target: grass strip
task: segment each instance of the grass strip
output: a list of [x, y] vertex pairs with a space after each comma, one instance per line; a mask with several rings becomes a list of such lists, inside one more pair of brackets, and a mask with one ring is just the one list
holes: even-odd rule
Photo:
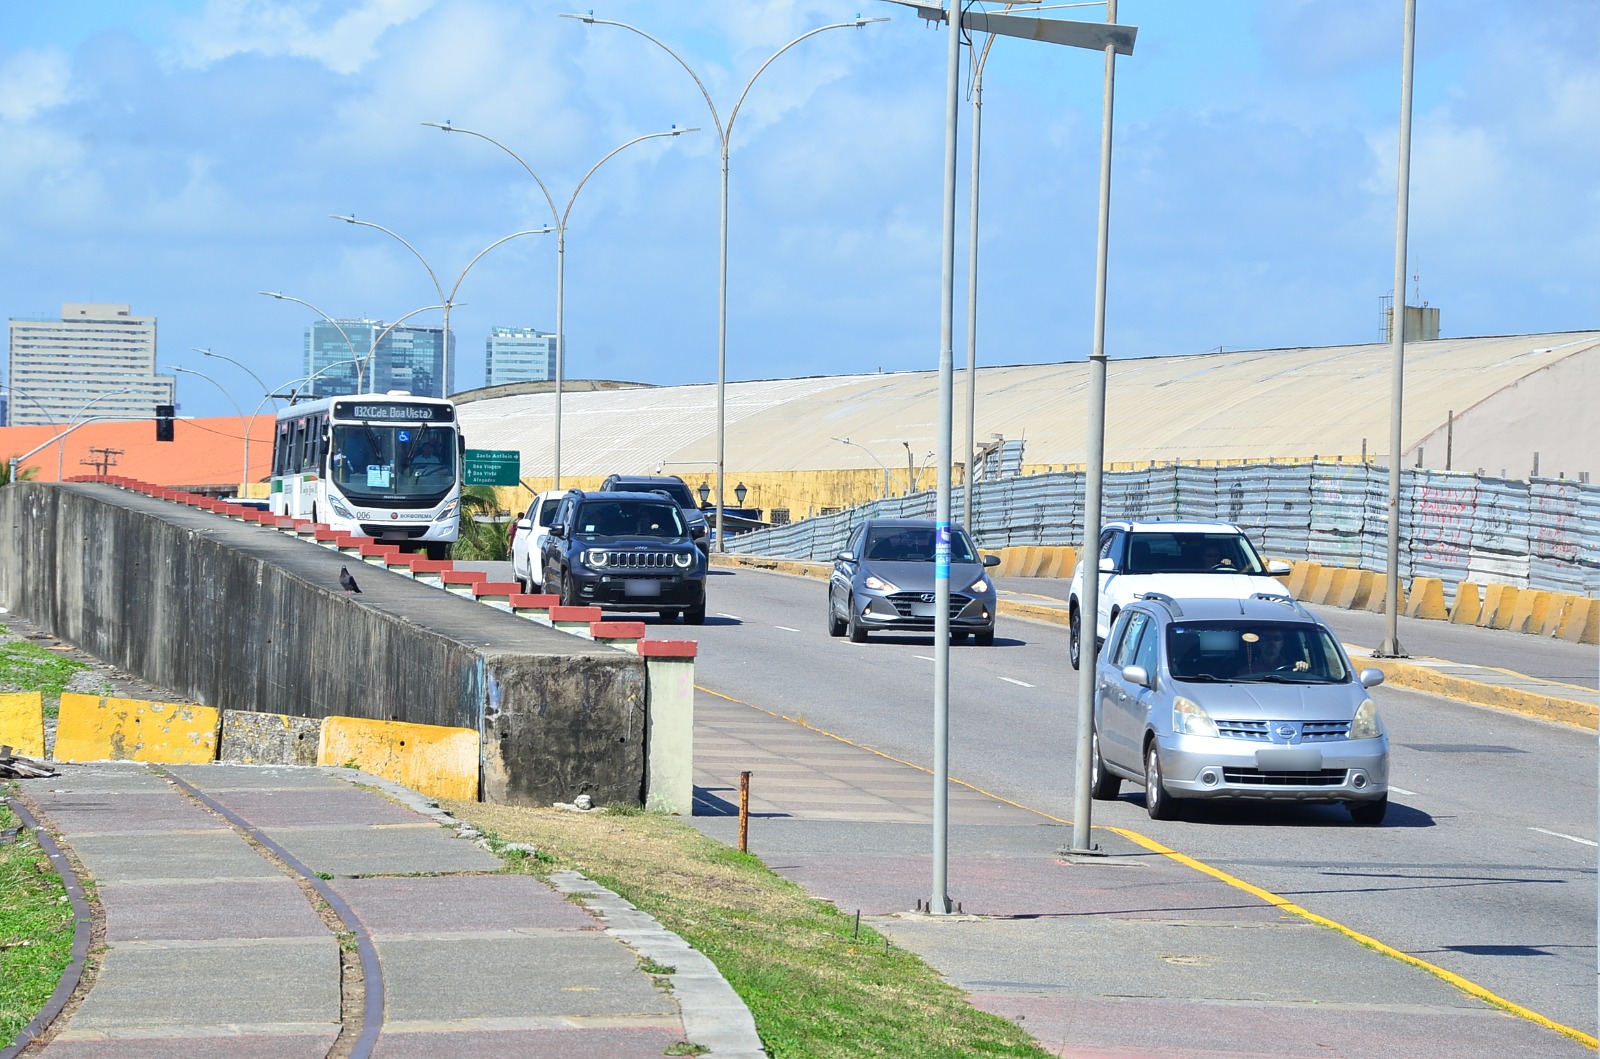
[[661, 814], [608, 810], [584, 815], [560, 810], [449, 802], [445, 808], [499, 842], [527, 843], [539, 851], [533, 857], [504, 853], [513, 869], [542, 876], [563, 868], [576, 870], [627, 899], [709, 958], [749, 1006], [764, 1044], [774, 1059], [855, 1059], [878, 1056], [914, 1059], [996, 1056], [1044, 1059], [1049, 1055], [1013, 1022], [980, 1011], [917, 956], [894, 947], [882, 935], [835, 908], [768, 870], [757, 858], [710, 839], [683, 822]]
[[[89, 666], [85, 663], [25, 640], [15, 639], [0, 642], [0, 691], [40, 691], [43, 698], [44, 712], [47, 717], [57, 717], [61, 695], [75, 675]], [[9, 629], [0, 624], [0, 637], [9, 634]]]
[[[9, 835], [12, 829], [21, 829], [8, 841], [0, 841], [0, 1049], [13, 1040], [49, 999], [71, 958], [74, 916], [70, 900], [52, 863], [32, 833], [4, 803], [0, 801], [0, 836]], [[8, 788], [0, 785], [0, 796], [10, 792]]]

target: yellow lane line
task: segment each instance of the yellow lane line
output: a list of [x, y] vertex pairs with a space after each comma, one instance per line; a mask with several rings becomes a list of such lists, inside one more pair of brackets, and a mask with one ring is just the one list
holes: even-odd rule
[[[1368, 948], [1428, 972], [1468, 994], [1512, 1015], [1523, 1018], [1575, 1040], [1592, 1049], [1600, 1048], [1600, 1040], [1580, 1030], [1566, 1026], [1503, 998], [1459, 975], [1388, 945], [1337, 922], [1317, 914], [1282, 897], [1164, 845], [1135, 831], [1106, 825], [1093, 826], [1120, 835], [1138, 845], [1253, 896], [1281, 910], [1333, 930]], [[808, 730], [932, 776], [932, 770], [856, 742], [848, 738], [817, 727], [799, 718], [768, 709], [697, 684], [696, 690], [800, 726]], [[1072, 822], [1039, 809], [1017, 802], [951, 776], [950, 782], [992, 799], [1058, 823], [1067, 824]]]

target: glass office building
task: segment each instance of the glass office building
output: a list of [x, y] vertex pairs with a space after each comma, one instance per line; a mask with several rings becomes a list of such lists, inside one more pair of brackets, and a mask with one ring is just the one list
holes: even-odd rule
[[485, 386], [491, 386], [517, 382], [550, 381], [556, 377], [556, 335], [529, 328], [494, 327], [486, 343]]

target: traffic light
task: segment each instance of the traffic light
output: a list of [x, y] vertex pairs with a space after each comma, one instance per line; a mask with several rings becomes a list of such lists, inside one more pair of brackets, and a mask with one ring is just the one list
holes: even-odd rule
[[156, 441], [161, 442], [170, 442], [174, 440], [174, 422], [175, 406], [168, 404], [159, 404], [155, 406], [156, 416]]

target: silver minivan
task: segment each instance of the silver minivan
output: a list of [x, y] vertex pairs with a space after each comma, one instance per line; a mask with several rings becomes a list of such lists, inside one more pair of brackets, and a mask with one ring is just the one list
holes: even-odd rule
[[1355, 671], [1341, 644], [1322, 621], [1296, 602], [1271, 594], [1241, 599], [1177, 599], [1161, 593], [1144, 593], [1123, 609], [1097, 662], [1091, 759], [1091, 788], [1095, 798], [1114, 799], [1124, 778], [1144, 784], [1147, 813], [1154, 819], [1174, 819], [1185, 802], [1212, 799], [1343, 802], [1357, 824], [1378, 825], [1386, 813], [1389, 776], [1389, 742], [1369, 690], [1384, 680], [1380, 669]]

